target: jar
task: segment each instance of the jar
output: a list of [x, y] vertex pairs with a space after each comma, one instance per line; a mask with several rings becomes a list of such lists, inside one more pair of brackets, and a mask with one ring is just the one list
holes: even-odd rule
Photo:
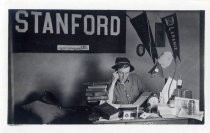
[[195, 101], [193, 100], [189, 100], [188, 107], [188, 113], [189, 115], [193, 115], [195, 111]]

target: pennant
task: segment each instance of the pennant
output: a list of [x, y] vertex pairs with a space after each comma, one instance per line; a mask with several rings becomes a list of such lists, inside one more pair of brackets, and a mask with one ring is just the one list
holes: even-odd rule
[[173, 52], [173, 55], [176, 62], [176, 57], [178, 57], [181, 62], [180, 55], [180, 47], [179, 42], [178, 27], [177, 17], [176, 14], [172, 14], [172, 15], [167, 16], [163, 18], [161, 18], [161, 20], [164, 25], [167, 36], [171, 47]]
[[154, 65], [155, 63], [155, 59], [159, 58], [158, 57], [158, 55], [155, 44], [151, 30], [148, 19], [146, 13], [147, 12], [143, 12], [143, 13], [131, 19], [130, 20], [131, 23], [136, 31], [142, 42], [147, 51], [151, 57], [153, 61]]

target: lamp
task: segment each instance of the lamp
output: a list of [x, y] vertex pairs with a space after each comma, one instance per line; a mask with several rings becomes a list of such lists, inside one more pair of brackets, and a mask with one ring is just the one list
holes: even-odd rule
[[[164, 77], [162, 68], [164, 68], [164, 69], [168, 67], [172, 63], [173, 57], [172, 53], [168, 51], [164, 52], [160, 55], [155, 64], [151, 70], [149, 72], [152, 76], [157, 75], [161, 77]], [[172, 79], [168, 88], [168, 100], [170, 97], [170, 90], [173, 79], [176, 72], [176, 61], [175, 64], [175, 71], [174, 71]]]
[[166, 67], [167, 69], [168, 65], [169, 67], [173, 59], [172, 53], [168, 51], [164, 52], [160, 55], [155, 64], [152, 68], [148, 73], [149, 73], [153, 76], [157, 76], [156, 75], [160, 77], [164, 77], [163, 71], [163, 67], [165, 69]]

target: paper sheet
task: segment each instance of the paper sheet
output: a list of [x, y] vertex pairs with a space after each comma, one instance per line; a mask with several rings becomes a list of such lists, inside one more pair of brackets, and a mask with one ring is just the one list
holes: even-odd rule
[[181, 108], [180, 113], [179, 111], [178, 117], [190, 118], [195, 119], [202, 121], [203, 120], [204, 112], [202, 111], [196, 112], [196, 114], [190, 115], [189, 116], [187, 112], [189, 111], [187, 109]]
[[199, 100], [195, 99], [183, 98], [179, 97], [175, 97], [175, 107], [180, 108], [182, 108], [187, 109], [188, 107], [189, 100], [194, 100], [195, 104], [194, 103], [195, 109], [194, 111], [196, 115], [198, 111], [199, 113]]
[[204, 112], [203, 111], [199, 111], [199, 100], [194, 99], [192, 100], [195, 100], [195, 105], [196, 103], [195, 107], [196, 105], [195, 111], [193, 115], [189, 115], [188, 113], [188, 109], [187, 104], [190, 99], [184, 98], [174, 98], [177, 100], [176, 103], [175, 108], [171, 108], [166, 104], [162, 104], [158, 105], [158, 110], [160, 114], [163, 118], [174, 118], [178, 117], [189, 118], [196, 119], [202, 121], [204, 116]]
[[169, 118], [173, 117], [176, 117], [178, 114], [180, 110], [179, 108], [171, 108], [166, 104], [161, 104], [163, 105], [158, 105], [158, 109], [160, 114], [163, 118], [166, 118], [171, 117]]

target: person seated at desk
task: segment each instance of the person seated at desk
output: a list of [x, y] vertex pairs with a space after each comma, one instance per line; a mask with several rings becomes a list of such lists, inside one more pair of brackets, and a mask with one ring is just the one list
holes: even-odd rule
[[135, 102], [142, 93], [144, 89], [144, 86], [141, 80], [137, 74], [133, 73], [130, 73], [134, 71], [134, 67], [131, 64], [129, 60], [125, 57], [117, 57], [115, 61], [115, 65], [112, 66], [112, 69], [116, 70], [115, 71], [113, 74], [112, 80], [111, 84], [109, 88], [109, 95], [108, 93], [109, 98], [107, 101], [108, 103], [113, 104], [131, 104]]

